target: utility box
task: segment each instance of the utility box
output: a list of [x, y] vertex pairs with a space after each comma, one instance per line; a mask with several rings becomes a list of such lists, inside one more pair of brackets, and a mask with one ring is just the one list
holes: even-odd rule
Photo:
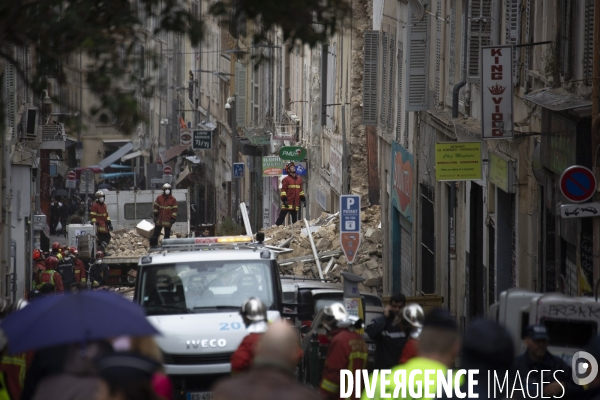
[[150, 223], [149, 221], [143, 220], [136, 226], [136, 230], [138, 234], [149, 239], [152, 238], [154, 230], [154, 224]]
[[78, 247], [79, 237], [88, 235], [95, 236], [95, 230], [94, 225], [90, 224], [68, 224], [67, 227], [67, 245], [70, 247]]
[[90, 235], [83, 235], [78, 237], [78, 247], [79, 257], [83, 259], [91, 259], [94, 254], [94, 236]]

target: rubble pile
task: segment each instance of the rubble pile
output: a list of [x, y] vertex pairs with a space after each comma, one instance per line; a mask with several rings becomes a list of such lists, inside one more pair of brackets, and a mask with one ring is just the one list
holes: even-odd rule
[[[292, 225], [284, 226], [274, 226], [265, 230], [266, 243], [273, 246], [289, 248], [291, 252], [280, 254], [277, 259], [283, 275], [290, 275], [301, 276], [312, 279], [319, 278], [319, 272], [316, 264], [307, 230], [303, 221], [299, 221]], [[362, 231], [362, 241], [357, 255], [354, 260], [352, 272], [365, 278], [364, 282], [359, 285], [361, 291], [382, 292], [382, 243], [383, 237], [380, 224], [380, 206], [372, 206], [361, 211]], [[339, 225], [339, 214], [332, 214], [322, 213], [319, 218], [309, 221], [309, 225], [320, 261], [324, 277], [328, 280], [336, 282], [341, 282], [341, 272], [348, 271], [348, 264], [340, 244]]]
[[[116, 230], [111, 233], [112, 238], [106, 250], [110, 257], [141, 257], [147, 253], [150, 246], [149, 239], [142, 236], [134, 229], [128, 230], [122, 229], [120, 230]], [[171, 238], [180, 237], [185, 237], [185, 235], [175, 232], [171, 234]], [[162, 241], [164, 235], [162, 233], [159, 239], [159, 246]]]

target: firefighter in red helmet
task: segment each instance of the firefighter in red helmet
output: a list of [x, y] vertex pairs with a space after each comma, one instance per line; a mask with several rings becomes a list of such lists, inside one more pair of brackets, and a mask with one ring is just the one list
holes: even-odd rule
[[76, 247], [70, 247], [70, 253], [72, 254], [74, 261], [74, 266], [75, 282], [86, 282], [86, 266], [83, 260], [79, 259], [78, 251]]
[[286, 165], [285, 169], [288, 175], [282, 180], [282, 188], [280, 194], [282, 205], [279, 217], [276, 222], [276, 225], [282, 225], [286, 217], [287, 213], [290, 213], [293, 223], [297, 222], [297, 215], [301, 202], [306, 208], [306, 201], [304, 192], [302, 188], [303, 183], [301, 177], [297, 175], [295, 165], [292, 161]]
[[36, 289], [41, 290], [43, 285], [50, 284], [55, 287], [55, 293], [60, 294], [64, 293], [64, 287], [61, 275], [56, 270], [60, 261], [55, 257], [50, 255], [46, 260], [45, 265], [46, 269], [40, 273], [36, 279]]
[[61, 253], [61, 247], [59, 242], [54, 242], [52, 245], [51, 252], [50, 256], [56, 257], [59, 261], [62, 260], [63, 257]]

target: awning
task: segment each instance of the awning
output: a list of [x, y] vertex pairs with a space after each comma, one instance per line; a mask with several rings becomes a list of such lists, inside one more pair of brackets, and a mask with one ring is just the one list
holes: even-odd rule
[[100, 174], [100, 179], [112, 179], [125, 177], [132, 176], [135, 174], [132, 172], [120, 172], [116, 173], [110, 173]]
[[577, 97], [562, 89], [555, 89], [545, 88], [531, 93], [523, 97], [524, 99], [534, 103], [552, 111], [561, 111], [579, 108], [590, 107], [592, 106], [592, 101]]
[[107, 168], [111, 164], [130, 152], [133, 148], [133, 144], [130, 142], [128, 142], [106, 158], [99, 162], [97, 165], [103, 169]]
[[171, 148], [167, 150], [162, 154], [161, 155], [161, 159], [163, 164], [168, 162], [172, 159], [178, 156], [188, 148], [188, 146], [183, 145], [180, 145], [172, 147]]
[[115, 169], [132, 169], [132, 167], [127, 165], [112, 164], [111, 163], [110, 168]]
[[180, 173], [176, 181], [176, 185], [180, 184], [189, 174], [190, 172], [189, 167], [186, 166], [184, 170]]
[[131, 142], [131, 139], [109, 139], [107, 140], [103, 140], [104, 145], [105, 144], [112, 145], [116, 145], [116, 146], [125, 144], [126, 143]]
[[123, 162], [137, 157], [142, 155], [140, 150], [133, 152], [121, 157], [121, 162]]

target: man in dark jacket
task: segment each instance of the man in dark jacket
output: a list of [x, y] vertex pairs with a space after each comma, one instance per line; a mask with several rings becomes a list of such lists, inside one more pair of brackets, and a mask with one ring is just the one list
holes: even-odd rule
[[299, 346], [300, 340], [296, 331], [284, 321], [277, 321], [270, 326], [258, 343], [253, 365], [247, 373], [237, 375], [232, 378], [220, 381], [213, 389], [212, 400], [317, 400], [321, 399], [318, 393], [299, 383], [294, 374], [296, 366], [302, 356], [302, 352]]
[[406, 299], [402, 293], [396, 293], [390, 299], [390, 304], [384, 308], [384, 315], [375, 319], [367, 326], [365, 330], [369, 337], [376, 342], [375, 362], [374, 369], [390, 369], [398, 364], [399, 359], [406, 341], [406, 336], [398, 324], [394, 324], [396, 317], [400, 315], [402, 309], [405, 305]]

